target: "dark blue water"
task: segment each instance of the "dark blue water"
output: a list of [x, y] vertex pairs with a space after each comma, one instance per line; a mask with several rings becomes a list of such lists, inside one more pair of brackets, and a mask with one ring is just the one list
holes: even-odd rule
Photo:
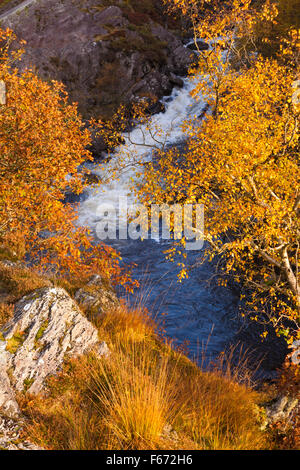
[[[178, 268], [174, 262], [167, 261], [164, 252], [170, 245], [170, 241], [136, 240], [109, 241], [109, 244], [121, 253], [124, 264], [136, 264], [132, 276], [140, 282], [140, 288], [126, 298], [132, 305], [137, 304], [141, 300], [158, 322], [163, 325], [167, 336], [173, 340], [176, 345], [186, 346], [190, 357], [202, 360], [203, 350], [207, 361], [214, 359], [233, 339], [238, 328], [238, 312], [239, 298], [238, 293], [234, 292], [228, 288], [217, 286], [215, 280], [215, 267], [207, 261], [190, 270], [188, 279], [178, 282]], [[190, 250], [187, 254], [187, 263], [192, 266], [201, 258], [201, 252]]]
[[[138, 303], [140, 298], [159, 323], [163, 321], [167, 336], [171, 337], [178, 345], [187, 344], [190, 357], [199, 356], [204, 347], [207, 357], [215, 358], [233, 338], [237, 330], [238, 305], [239, 301], [237, 294], [226, 288], [216, 287], [215, 282], [208, 283], [215, 273], [214, 266], [206, 262], [190, 272], [189, 278], [181, 283], [177, 281], [178, 270], [175, 263], [168, 262], [163, 252], [169, 247], [169, 241], [158, 242], [153, 240], [137, 241], [130, 240], [122, 241], [115, 240], [107, 242], [121, 253], [124, 263], [136, 264], [132, 275], [140, 282], [141, 288], [127, 299], [133, 304]], [[155, 143], [146, 126], [138, 126], [132, 132], [127, 146], [121, 146], [111, 160], [100, 169], [95, 165], [89, 168], [104, 181], [97, 191], [90, 189], [85, 200], [81, 202], [79, 212], [79, 223], [94, 229], [99, 220], [98, 207], [105, 203], [117, 208], [120, 196], [127, 196], [129, 205], [134, 199], [128, 183], [135, 176], [134, 155], [149, 159], [149, 148]], [[161, 129], [167, 144], [179, 146], [185, 139], [182, 125], [185, 119], [194, 119], [196, 125], [201, 125], [200, 114], [206, 104], [204, 100], [196, 100], [190, 95], [195, 85], [192, 78], [183, 78], [184, 84], [182, 89], [174, 89], [172, 94], [165, 102], [165, 111], [151, 118], [152, 130]], [[187, 261], [192, 266], [201, 255], [201, 252], [189, 251]], [[117, 180], [111, 176], [119, 161], [124, 165]], [[131, 142], [139, 142], [138, 147]]]

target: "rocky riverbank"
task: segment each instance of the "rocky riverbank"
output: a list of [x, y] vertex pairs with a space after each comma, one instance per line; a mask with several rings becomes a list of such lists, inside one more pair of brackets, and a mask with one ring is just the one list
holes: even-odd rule
[[162, 12], [161, 2], [154, 0], [146, 2], [107, 0], [98, 1], [94, 0], [66, 0], [59, 2], [55, 0], [41, 0], [28, 5], [25, 9], [2, 20], [2, 25], [12, 28], [19, 38], [27, 41], [26, 50], [19, 68], [34, 67], [43, 78], [61, 81], [65, 84], [72, 101], [78, 102], [80, 112], [86, 117], [96, 116], [109, 117], [121, 103], [126, 104], [142, 97], [150, 97], [160, 98], [171, 93], [173, 87], [182, 85], [179, 75], [185, 75], [195, 56], [193, 52], [184, 46], [177, 31], [168, 28], [166, 14]]
[[[21, 264], [1, 261], [0, 266], [0, 448], [11, 450], [84, 449], [128, 448], [131, 437], [131, 429], [123, 428], [124, 419], [134, 418], [137, 434], [144, 433], [141, 438], [144, 446], [147, 438], [147, 446], [168, 449], [191, 449], [216, 448], [209, 441], [216, 438], [216, 447], [235, 448], [261, 448], [267, 445], [274, 424], [280, 423], [280, 432], [286, 433], [296, 423], [299, 410], [297, 397], [253, 392], [243, 378], [243, 370], [203, 372], [180, 352], [174, 350], [157, 336], [153, 322], [142, 310], [129, 310], [120, 303], [111, 287], [98, 276], [92, 277], [88, 284], [67, 291], [49, 278], [40, 276]], [[123, 442], [112, 442], [107, 432], [112, 426], [124, 432]], [[203, 444], [194, 433], [200, 422], [205, 423]], [[224, 437], [215, 423], [216, 415], [225, 428]], [[228, 441], [226, 426], [230, 426], [232, 437]], [[204, 414], [201, 405], [204, 401], [206, 406]], [[130, 444], [139, 448], [139, 441]], [[177, 410], [174, 415], [168, 409]]]

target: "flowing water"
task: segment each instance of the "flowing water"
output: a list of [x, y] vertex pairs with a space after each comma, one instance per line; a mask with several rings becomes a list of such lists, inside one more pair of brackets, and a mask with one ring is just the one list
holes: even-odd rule
[[[111, 240], [107, 242], [121, 252], [124, 262], [137, 264], [133, 274], [140, 281], [143, 301], [157, 319], [163, 319], [166, 334], [179, 344], [187, 343], [190, 356], [198, 356], [204, 344], [207, 358], [215, 358], [233, 337], [237, 328], [238, 295], [229, 289], [218, 287], [213, 283], [207, 282], [214, 276], [214, 268], [208, 262], [191, 271], [189, 278], [178, 284], [176, 266], [166, 260], [163, 251], [168, 248], [170, 242], [165, 240]], [[118, 179], [109, 181], [98, 189], [90, 189], [81, 202], [79, 210], [79, 223], [95, 230], [99, 218], [97, 214], [99, 205], [106, 204], [118, 206], [120, 196], [128, 196], [130, 202], [134, 200], [130, 187], [131, 179], [134, 175], [134, 164], [137, 155], [146, 159], [152, 158], [150, 147], [154, 142], [145, 127], [133, 129], [130, 137], [132, 142], [148, 145], [129, 144], [125, 153], [124, 147], [120, 147], [105, 168], [100, 169], [96, 165], [90, 166], [91, 171], [105, 180], [105, 174], [115, 166], [120, 154], [123, 154], [122, 169]], [[173, 90], [172, 95], [164, 99], [165, 112], [153, 116], [151, 126], [162, 129], [168, 145], [179, 145], [184, 142], [184, 135], [181, 127], [184, 120], [199, 117], [205, 105], [203, 100], [196, 100], [191, 97], [190, 93], [194, 85], [192, 78], [185, 78], [183, 88]], [[188, 262], [194, 264], [199, 257], [199, 252], [188, 251]], [[136, 293], [129, 301], [136, 301]]]

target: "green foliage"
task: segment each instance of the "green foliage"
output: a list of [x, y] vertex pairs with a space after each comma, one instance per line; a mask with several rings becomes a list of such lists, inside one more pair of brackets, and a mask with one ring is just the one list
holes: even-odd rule
[[12, 354], [15, 354], [16, 352], [23, 343], [26, 337], [25, 332], [21, 332], [17, 331], [12, 337], [7, 340], [6, 349], [6, 350]]

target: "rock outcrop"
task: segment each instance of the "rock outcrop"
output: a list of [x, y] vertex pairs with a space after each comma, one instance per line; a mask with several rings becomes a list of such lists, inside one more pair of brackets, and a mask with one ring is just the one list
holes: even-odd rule
[[153, 0], [153, 13], [145, 14], [135, 10], [126, 2], [115, 0], [99, 2], [87, 0], [83, 3], [79, 0], [40, 0], [29, 5], [22, 11], [4, 19], [1, 24], [12, 28], [20, 39], [26, 39], [26, 52], [20, 65], [21, 69], [32, 66], [46, 79], [56, 79], [65, 83], [72, 101], [78, 102], [80, 111], [85, 117], [104, 115], [109, 115], [114, 112], [120, 103], [126, 103], [143, 96], [154, 96], [159, 98], [170, 93], [175, 84], [180, 86], [180, 82], [176, 80], [176, 76], [185, 74], [193, 59], [194, 53], [185, 47], [176, 36], [157, 21], [162, 18], [155, 8], [155, 0]]
[[19, 411], [14, 392], [26, 390], [32, 393], [42, 392], [46, 378], [60, 370], [66, 357], [78, 356], [93, 350], [100, 356], [109, 354], [108, 348], [105, 342], [99, 341], [97, 329], [83, 316], [77, 305], [71, 298], [64, 289], [47, 287], [38, 290], [20, 300], [15, 306], [15, 312], [12, 320], [2, 328], [0, 340], [0, 413], [14, 419], [18, 415]]
[[187, 44], [187, 47], [192, 50], [197, 51], [199, 50], [200, 51], [208, 50], [209, 49], [209, 45], [203, 41], [199, 39], [194, 40], [196, 41], [192, 41]]
[[19, 416], [20, 412], [18, 404], [16, 400], [14, 391], [11, 385], [7, 370], [8, 362], [8, 354], [5, 349], [6, 345], [5, 341], [0, 341], [0, 396], [0, 415], [3, 414], [8, 417], [12, 418], [16, 418]]
[[110, 286], [105, 285], [105, 281], [98, 275], [94, 275], [87, 285], [77, 291], [75, 295], [75, 299], [80, 306], [85, 310], [89, 310], [94, 316], [98, 316], [106, 312], [112, 305], [116, 306], [119, 304], [119, 300], [114, 291]]
[[278, 397], [274, 401], [264, 404], [264, 410], [265, 418], [262, 427], [263, 430], [275, 424], [280, 432], [284, 435], [287, 428], [295, 425], [295, 421], [299, 415], [300, 410], [300, 406], [299, 399], [295, 397], [283, 395]]

